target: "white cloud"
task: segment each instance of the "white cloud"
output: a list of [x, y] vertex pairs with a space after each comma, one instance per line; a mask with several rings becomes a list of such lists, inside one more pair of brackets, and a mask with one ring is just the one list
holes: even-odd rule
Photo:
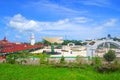
[[14, 16], [10, 19], [9, 23], [9, 27], [10, 26], [13, 28], [15, 28], [21, 31], [26, 31], [33, 30], [38, 31], [42, 29], [40, 28], [38, 22], [33, 20], [28, 20], [20, 14], [18, 14]]
[[50, 13], [46, 15], [50, 15], [49, 14], [56, 16], [56, 15], [59, 16], [57, 15], [68, 17], [79, 15], [84, 15], [82, 14], [87, 15], [88, 15], [88, 11], [86, 10], [76, 10], [69, 7], [67, 7], [64, 5], [62, 5], [58, 3], [53, 3], [52, 1], [48, 1], [44, 0], [46, 1], [34, 1], [27, 4], [26, 3], [24, 7], [25, 9], [29, 9], [29, 8], [34, 10], [36, 12], [41, 14], [44, 13], [42, 14]]
[[60, 5], [55, 4], [48, 2], [46, 3], [40, 2], [35, 3], [38, 5], [42, 4], [40, 5], [45, 8], [49, 8], [49, 10], [52, 10], [63, 11], [75, 13], [81, 13], [81, 12], [68, 8], [64, 7]]
[[111, 5], [110, 1], [108, 0], [83, 0], [79, 2], [83, 3], [85, 5], [91, 5], [101, 7], [107, 7]]
[[88, 19], [87, 17], [76, 17], [75, 19], [74, 17], [72, 21], [79, 23], [86, 23], [90, 21], [92, 21], [92, 19]]
[[118, 20], [113, 18], [111, 19], [105, 23], [104, 24], [103, 26], [114, 26], [116, 23], [117, 21]]
[[82, 17], [68, 18], [61, 20], [60, 20], [53, 22], [46, 22], [31, 20], [26, 19], [26, 18], [19, 14], [18, 14], [14, 16], [10, 19], [9, 23], [10, 27], [14, 28], [20, 31], [26, 31], [24, 32], [29, 31], [38, 32], [42, 34], [49, 35], [58, 35], [63, 36], [67, 35], [71, 37], [86, 39], [91, 39], [95, 38], [99, 36], [103, 36], [105, 31], [108, 26], [114, 26], [116, 24], [117, 20], [117, 19], [112, 18], [104, 21], [97, 22], [98, 23], [95, 25], [91, 25], [95, 23], [97, 21], [95, 21], [92, 19], [90, 19], [86, 17]]
[[33, 31], [41, 31], [42, 29], [45, 30], [63, 30], [68, 28], [72, 25], [78, 23], [87, 23], [89, 21], [88, 18], [84, 17], [80, 17], [72, 18], [68, 19], [68, 18], [61, 20], [60, 20], [53, 22], [46, 22], [31, 20], [29, 20], [24, 17], [20, 14], [18, 14], [14, 16], [10, 19], [9, 23], [9, 27], [10, 25], [11, 27], [16, 29], [20, 31], [30, 31], [28, 30]]
[[60, 20], [56, 23], [59, 24], [63, 24], [69, 22], [69, 19], [63, 19], [65, 20]]

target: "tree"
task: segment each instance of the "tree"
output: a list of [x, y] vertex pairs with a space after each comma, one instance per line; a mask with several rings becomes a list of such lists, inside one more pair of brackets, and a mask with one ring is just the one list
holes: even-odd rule
[[42, 43], [47, 45], [51, 45], [51, 43], [45, 40], [43, 40]]
[[119, 41], [120, 43], [120, 38], [114, 37], [113, 40], [115, 41]]
[[110, 40], [112, 38], [110, 34], [107, 35], [107, 36]]
[[82, 41], [80, 40], [63, 40], [65, 41], [61, 44], [63, 45], [67, 45], [69, 43], [74, 43], [76, 45], [82, 45]]
[[107, 62], [108, 60], [108, 64], [109, 63], [115, 59], [116, 58], [115, 51], [111, 50], [109, 50], [108, 53], [104, 54], [104, 56], [102, 57], [104, 57]]

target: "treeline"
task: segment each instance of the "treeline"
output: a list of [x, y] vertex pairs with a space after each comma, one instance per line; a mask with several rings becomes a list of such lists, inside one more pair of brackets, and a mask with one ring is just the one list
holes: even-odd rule
[[[84, 42], [80, 41], [82, 40], [63, 40], [62, 46], [63, 45], [67, 45], [69, 43], [74, 43], [76, 45], [86, 45], [88, 43]], [[51, 45], [51, 43], [45, 40], [41, 41], [43, 42], [38, 42], [35, 44], [42, 44]], [[59, 44], [55, 43], [53, 44], [57, 45]]]
[[69, 43], [74, 43], [76, 45], [86, 45], [88, 43], [84, 42], [80, 41], [82, 40], [63, 40], [65, 41], [61, 44], [63, 45], [67, 45]]

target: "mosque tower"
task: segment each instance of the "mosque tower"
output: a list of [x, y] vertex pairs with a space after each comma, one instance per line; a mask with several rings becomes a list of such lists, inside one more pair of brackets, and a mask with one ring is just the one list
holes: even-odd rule
[[35, 44], [35, 40], [34, 33], [32, 33], [31, 36], [30, 40], [31, 38], [31, 45], [34, 45]]

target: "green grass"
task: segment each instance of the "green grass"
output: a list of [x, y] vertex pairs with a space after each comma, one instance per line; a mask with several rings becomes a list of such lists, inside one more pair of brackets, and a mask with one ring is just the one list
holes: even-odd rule
[[14, 65], [10, 64], [0, 64], [0, 80], [120, 80], [120, 71], [115, 72], [107, 74], [104, 73], [104, 74], [97, 73], [97, 72], [93, 70], [94, 69], [88, 66], [89, 67], [85, 69], [73, 68], [75, 69], [65, 68], [56, 68], [48, 66], [36, 66], [28, 65], [30, 66], [26, 65], [20, 65], [12, 64]]

